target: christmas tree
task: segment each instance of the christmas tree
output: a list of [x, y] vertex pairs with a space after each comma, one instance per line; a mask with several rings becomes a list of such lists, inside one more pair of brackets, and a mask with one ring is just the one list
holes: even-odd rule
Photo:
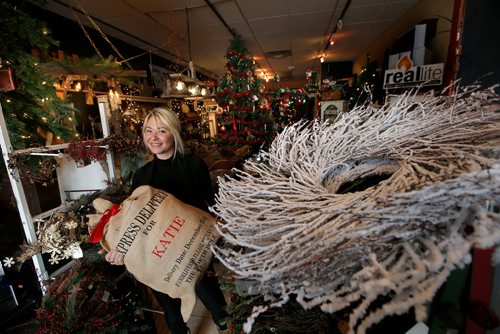
[[55, 137], [67, 141], [72, 137], [72, 131], [67, 125], [72, 125], [75, 110], [65, 101], [58, 98], [53, 85], [54, 80], [41, 70], [41, 63], [48, 59], [47, 55], [51, 46], [56, 46], [57, 42], [49, 36], [49, 32], [44, 23], [28, 15], [22, 11], [18, 1], [10, 1], [0, 0], [0, 19], [2, 26], [0, 33], [0, 101], [9, 132], [12, 145], [16, 148], [45, 145], [46, 136], [50, 131]]
[[271, 106], [273, 117], [275, 124], [275, 129], [277, 133], [281, 132], [285, 127], [302, 119], [308, 119], [308, 107], [307, 103], [309, 98], [308, 94], [304, 89], [300, 89], [278, 88], [273, 96], [271, 96]]
[[355, 106], [362, 105], [366, 105], [372, 103], [376, 98], [377, 82], [378, 80], [376, 71], [377, 67], [377, 63], [371, 60], [370, 54], [367, 54], [367, 60], [366, 64], [362, 69], [360, 74], [358, 75], [355, 86], [348, 92], [349, 100], [349, 106], [352, 110]]
[[218, 83], [218, 89], [216, 98], [223, 111], [218, 120], [218, 137], [223, 139], [230, 145], [235, 145], [248, 144], [255, 147], [258, 147], [272, 139], [273, 131], [272, 118], [269, 111], [267, 103], [261, 99], [260, 92], [261, 83], [255, 74], [255, 62], [253, 58], [250, 54], [243, 39], [238, 34], [230, 43], [225, 56], [226, 62], [226, 71], [225, 75], [221, 77]]

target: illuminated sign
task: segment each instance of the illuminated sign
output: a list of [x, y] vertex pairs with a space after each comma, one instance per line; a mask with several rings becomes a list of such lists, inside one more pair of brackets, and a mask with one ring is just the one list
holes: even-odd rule
[[384, 82], [383, 89], [400, 88], [404, 88], [418, 86], [425, 86], [438, 85], [442, 84], [444, 69], [444, 63], [415, 66], [407, 54], [396, 63], [396, 69], [386, 70], [384, 76]]

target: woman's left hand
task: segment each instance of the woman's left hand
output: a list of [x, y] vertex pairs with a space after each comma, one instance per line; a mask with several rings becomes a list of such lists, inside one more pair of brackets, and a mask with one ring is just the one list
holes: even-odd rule
[[105, 259], [113, 265], [124, 265], [124, 257], [122, 254], [115, 250], [111, 250], [105, 255]]

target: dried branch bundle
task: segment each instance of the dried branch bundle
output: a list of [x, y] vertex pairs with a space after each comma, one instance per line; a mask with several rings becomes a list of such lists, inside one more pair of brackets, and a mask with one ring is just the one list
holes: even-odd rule
[[[464, 266], [471, 261], [470, 249], [499, 246], [500, 239], [500, 115], [495, 87], [485, 90], [478, 87], [467, 87], [449, 96], [434, 96], [430, 93], [413, 103], [416, 93], [407, 93], [397, 103], [380, 108], [360, 107], [344, 115], [332, 124], [300, 123], [287, 127], [274, 141], [268, 151], [260, 153], [259, 159], [248, 160], [242, 170], [235, 170], [234, 175], [220, 178], [216, 205], [210, 209], [221, 218], [218, 228], [225, 242], [214, 249], [215, 256], [239, 277], [256, 282], [255, 290], [267, 298], [269, 305], [257, 307], [244, 328], [248, 333], [255, 318], [270, 307], [283, 305], [293, 293], [304, 309], [320, 306], [323, 311], [331, 313], [350, 308], [350, 332], [362, 333], [388, 315], [405, 313], [414, 306], [417, 320], [424, 320], [427, 314], [427, 306], [453, 269]], [[358, 191], [346, 192], [347, 185], [378, 176], [381, 182]], [[383, 307], [371, 308], [378, 296], [385, 296]]]

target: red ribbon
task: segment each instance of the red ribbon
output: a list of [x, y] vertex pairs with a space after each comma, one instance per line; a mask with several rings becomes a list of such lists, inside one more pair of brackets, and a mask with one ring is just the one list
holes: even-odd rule
[[268, 121], [247, 121], [240, 119], [235, 119], [234, 122], [236, 122], [240, 124], [251, 125], [253, 126], [264, 125], [272, 124], [272, 122]]
[[233, 130], [236, 134], [238, 132], [235, 118], [233, 116], [232, 121], [233, 126]]
[[117, 204], [113, 204], [112, 207], [104, 212], [102, 217], [101, 218], [93, 231], [90, 236], [89, 242], [92, 243], [96, 243], [100, 242], [103, 237], [104, 229], [111, 217], [118, 213], [120, 210], [120, 206]]

